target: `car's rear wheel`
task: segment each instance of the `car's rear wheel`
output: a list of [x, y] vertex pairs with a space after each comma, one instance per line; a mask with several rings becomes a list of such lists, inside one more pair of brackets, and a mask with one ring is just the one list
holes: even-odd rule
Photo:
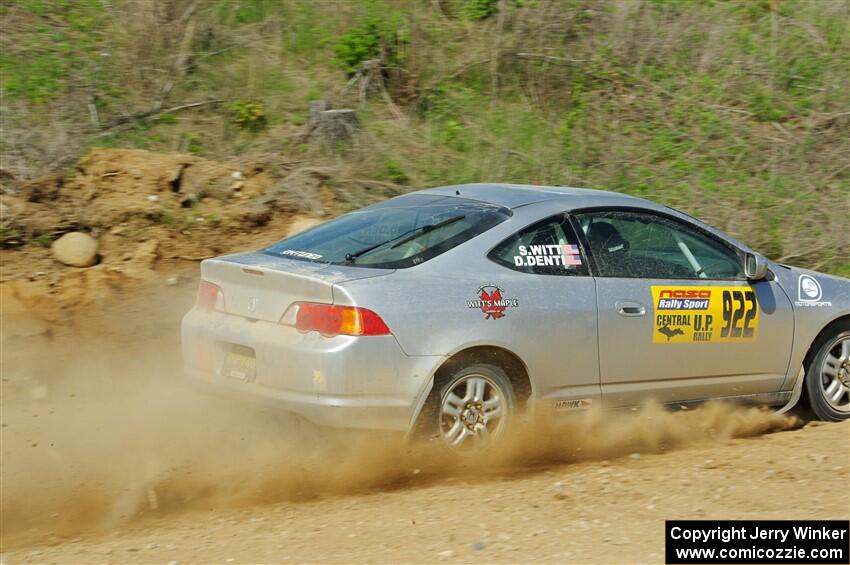
[[805, 384], [811, 410], [819, 419], [829, 421], [839, 421], [850, 418], [850, 321], [843, 321], [820, 337], [812, 348], [816, 353], [807, 368]]
[[516, 400], [510, 379], [500, 367], [487, 364], [472, 364], [460, 369], [437, 385], [430, 398], [423, 415], [423, 424], [428, 435], [439, 442], [441, 447], [453, 454], [462, 455], [475, 455], [492, 449], [498, 445], [508, 432], [515, 414]]

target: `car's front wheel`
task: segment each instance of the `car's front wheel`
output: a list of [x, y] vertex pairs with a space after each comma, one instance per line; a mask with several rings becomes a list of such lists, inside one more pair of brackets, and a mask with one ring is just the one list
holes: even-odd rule
[[423, 422], [427, 434], [438, 441], [443, 448], [454, 454], [463, 455], [479, 454], [496, 447], [508, 432], [515, 414], [516, 399], [510, 379], [500, 367], [488, 364], [471, 364], [458, 370], [437, 384], [426, 407]]
[[829, 421], [839, 421], [850, 418], [850, 321], [841, 321], [832, 330], [824, 333], [814, 345], [813, 349], [816, 353], [807, 369], [805, 384], [811, 410], [819, 419]]

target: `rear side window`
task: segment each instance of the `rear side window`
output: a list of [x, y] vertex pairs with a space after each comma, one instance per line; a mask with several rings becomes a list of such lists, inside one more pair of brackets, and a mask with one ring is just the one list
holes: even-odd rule
[[395, 269], [415, 266], [483, 233], [510, 217], [511, 213], [508, 209], [479, 201], [452, 196], [413, 194], [392, 199], [343, 216], [281, 241], [263, 250], [267, 254], [320, 263]]
[[588, 271], [583, 258], [578, 240], [566, 214], [559, 215], [526, 227], [499, 244], [487, 255], [491, 260], [513, 270], [530, 274], [564, 276], [587, 275]]

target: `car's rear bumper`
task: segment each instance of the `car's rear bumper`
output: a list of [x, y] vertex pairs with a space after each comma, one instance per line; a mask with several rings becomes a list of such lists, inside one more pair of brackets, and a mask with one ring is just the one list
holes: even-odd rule
[[[316, 333], [303, 334], [288, 326], [215, 312], [193, 309], [183, 318], [182, 331], [184, 367], [188, 376], [232, 393], [275, 405], [306, 418], [316, 424], [334, 427], [402, 431], [408, 430], [430, 389], [431, 376], [443, 358], [436, 356], [407, 356], [392, 336], [349, 337], [325, 338]], [[226, 353], [235, 345], [253, 349], [256, 356], [256, 374], [253, 379], [241, 380], [223, 374]]]

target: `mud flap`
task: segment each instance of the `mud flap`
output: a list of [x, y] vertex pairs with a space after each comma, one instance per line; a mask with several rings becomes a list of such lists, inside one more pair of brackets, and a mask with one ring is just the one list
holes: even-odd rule
[[417, 423], [424, 407], [431, 394], [435, 380], [435, 375], [432, 374], [430, 378], [420, 392], [409, 423], [407, 432], [405, 433], [404, 440], [407, 443], [415, 438], [417, 430]]
[[796, 379], [791, 397], [788, 402], [777, 411], [777, 414], [783, 414], [789, 411], [795, 407], [801, 397], [803, 385], [805, 378], [805, 370], [803, 366], [801, 366]]

